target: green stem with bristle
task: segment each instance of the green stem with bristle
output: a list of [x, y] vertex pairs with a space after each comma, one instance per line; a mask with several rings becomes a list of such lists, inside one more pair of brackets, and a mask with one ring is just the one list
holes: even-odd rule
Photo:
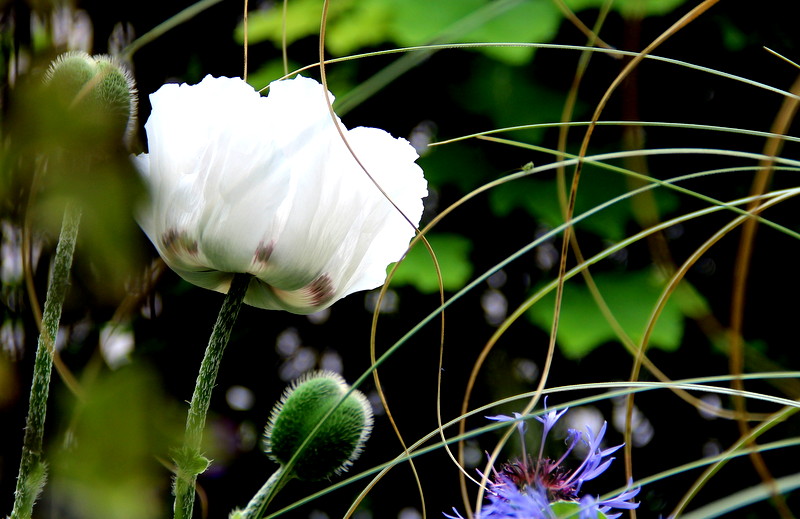
[[35, 502], [45, 483], [46, 477], [46, 466], [42, 458], [44, 429], [55, 342], [69, 280], [69, 276], [82, 212], [74, 206], [68, 205], [65, 211], [58, 243], [53, 261], [53, 268], [42, 315], [42, 325], [37, 346], [32, 383], [19, 472], [11, 519], [30, 519]]
[[284, 467], [280, 466], [272, 475], [255, 496], [251, 500], [244, 511], [235, 511], [231, 513], [230, 519], [261, 519], [265, 516], [266, 508], [275, 496], [292, 477], [284, 473]]
[[191, 519], [195, 497], [195, 488], [197, 476], [207, 468], [209, 462], [201, 454], [201, 443], [212, 391], [215, 384], [223, 352], [228, 342], [251, 278], [249, 274], [235, 274], [213, 329], [201, 366], [188, 414], [183, 445], [175, 457], [176, 464], [174, 518], [179, 519]]

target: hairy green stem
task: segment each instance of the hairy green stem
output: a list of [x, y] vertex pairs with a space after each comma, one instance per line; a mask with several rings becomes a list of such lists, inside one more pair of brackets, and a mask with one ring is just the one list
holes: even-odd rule
[[207, 468], [208, 462], [202, 455], [200, 450], [207, 412], [222, 356], [243, 301], [251, 276], [247, 274], [235, 274], [213, 329], [200, 369], [188, 414], [183, 446], [176, 456], [177, 471], [175, 481], [175, 494], [174, 517], [178, 519], [191, 519], [195, 497], [196, 477]]
[[280, 466], [272, 475], [255, 496], [251, 500], [243, 512], [238, 511], [231, 514], [231, 519], [262, 519], [269, 504], [274, 497], [290, 478], [284, 474], [284, 467]]
[[46, 479], [46, 467], [42, 457], [44, 427], [53, 359], [53, 351], [64, 301], [69, 281], [69, 277], [81, 215], [79, 208], [69, 204], [65, 210], [60, 234], [53, 263], [53, 268], [46, 296], [42, 317], [42, 325], [39, 337], [34, 365], [34, 369], [19, 472], [15, 493], [15, 497], [11, 519], [30, 519], [34, 503], [42, 489]]

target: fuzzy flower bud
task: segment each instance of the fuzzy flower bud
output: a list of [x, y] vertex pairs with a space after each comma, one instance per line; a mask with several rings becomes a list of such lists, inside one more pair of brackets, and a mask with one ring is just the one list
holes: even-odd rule
[[95, 136], [119, 142], [129, 137], [133, 130], [136, 121], [137, 93], [133, 78], [126, 68], [114, 58], [106, 55], [91, 56], [83, 51], [72, 51], [61, 55], [52, 62], [45, 76], [45, 83], [54, 98], [56, 109], [64, 112], [65, 120], [79, 119], [84, 131], [89, 131]]
[[[294, 465], [290, 470], [291, 474], [301, 480], [321, 480], [346, 471], [359, 456], [372, 429], [373, 419], [370, 404], [361, 392], [354, 390], [336, 407], [350, 388], [341, 376], [332, 372], [314, 372], [298, 379], [287, 389], [272, 411], [265, 433], [264, 450], [275, 461], [285, 467], [295, 457]], [[307, 439], [319, 424], [313, 437], [303, 446]], [[322, 422], [326, 414], [335, 407], [334, 411]]]

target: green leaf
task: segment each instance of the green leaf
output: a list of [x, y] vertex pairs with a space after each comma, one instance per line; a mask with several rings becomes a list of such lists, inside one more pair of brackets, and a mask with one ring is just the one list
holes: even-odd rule
[[428, 0], [386, 0], [392, 8], [394, 14], [391, 24], [391, 33], [394, 40], [400, 46], [410, 46], [424, 44], [429, 42], [440, 35], [457, 22], [485, 5], [486, 0], [460, 0], [440, 1], [433, 4]]
[[[516, 7], [480, 25], [478, 29], [461, 38], [465, 41], [478, 42], [515, 42], [540, 43], [552, 41], [558, 31], [562, 16], [554, 1], [524, 1]], [[485, 47], [480, 50], [490, 57], [509, 65], [521, 65], [529, 62], [534, 53], [535, 49], [531, 47]]]
[[[386, 0], [339, 0], [330, 3], [327, 20], [326, 33], [326, 46], [333, 55], [345, 55], [364, 47], [376, 45], [387, 40], [389, 33], [389, 23], [391, 16], [391, 8]], [[323, 3], [318, 0], [291, 0], [287, 6], [285, 28], [287, 45], [300, 39], [319, 34]], [[270, 41], [276, 46], [282, 45], [284, 26], [282, 3], [278, 1], [273, 8], [251, 13], [248, 19], [248, 42], [255, 43]], [[243, 43], [244, 27], [240, 22], [235, 31], [234, 36], [237, 42]]]
[[[299, 39], [319, 33], [323, 2], [316, 0], [290, 0], [287, 5], [285, 25], [287, 45]], [[248, 43], [255, 43], [270, 41], [276, 45], [281, 45], [284, 27], [283, 8], [283, 2], [276, 2], [271, 8], [250, 13], [248, 17]], [[330, 4], [328, 15], [330, 20], [352, 4], [354, 0], [339, 0]], [[235, 39], [239, 44], [243, 43], [244, 27], [243, 22], [237, 25], [234, 34]]]
[[502, 184], [492, 189], [489, 194], [489, 201], [492, 212], [499, 217], [509, 217], [514, 210], [522, 209], [543, 223], [552, 228], [563, 222], [562, 212], [559, 205], [555, 181], [525, 178]]
[[732, 52], [738, 52], [744, 50], [751, 40], [750, 35], [743, 31], [728, 19], [721, 18], [716, 20], [719, 25], [724, 44], [726, 49]]
[[[582, 508], [579, 502], [558, 501], [550, 505], [551, 510], [555, 513], [555, 517], [562, 519], [574, 518], [577, 519], [582, 516], [580, 514]], [[596, 515], [596, 519], [604, 519], [608, 516], [598, 511]]]
[[[472, 275], [472, 265], [469, 258], [471, 243], [468, 239], [461, 235], [455, 234], [431, 234], [426, 237], [434, 250], [442, 272], [444, 290], [454, 291], [463, 287]], [[417, 288], [421, 293], [436, 293], [439, 289], [439, 284], [434, 264], [424, 244], [418, 243], [408, 254], [397, 270], [392, 280], [392, 285], [411, 285]]]
[[[662, 285], [648, 269], [634, 272], [602, 273], [593, 276], [598, 288], [618, 323], [633, 341], [640, 342], [653, 309], [662, 290]], [[562, 352], [566, 357], [574, 359], [583, 357], [604, 343], [618, 340], [613, 328], [601, 313], [587, 288], [573, 280], [565, 285], [557, 339]], [[670, 299], [664, 308], [650, 337], [649, 346], [673, 352], [679, 347], [683, 332], [683, 313], [678, 303]], [[532, 322], [547, 331], [551, 328], [555, 292], [552, 291], [529, 310], [528, 315]]]
[[[552, 2], [533, 0], [490, 2], [486, 0], [453, 0], [436, 2], [435, 7], [427, 0], [387, 0], [393, 7], [394, 15], [391, 25], [391, 34], [396, 44], [403, 46], [419, 45], [437, 41], [458, 43], [473, 42], [546, 42], [551, 40], [557, 32], [561, 19], [560, 13]], [[479, 51], [508, 64], [519, 64], [528, 63], [535, 49], [520, 47], [483, 47]]]
[[[667, 14], [683, 4], [686, 0], [615, 0], [612, 4], [612, 8], [625, 16], [657, 16]], [[607, 0], [564, 0], [566, 5], [572, 10], [576, 12], [586, 9], [594, 8], [598, 8], [605, 4]]]
[[327, 31], [326, 46], [333, 55], [341, 56], [353, 53], [359, 49], [377, 45], [387, 40], [389, 36], [390, 22], [392, 14], [391, 9], [386, 0], [361, 0], [355, 4], [353, 9], [331, 21]]
[[[374, 46], [386, 41], [392, 41], [400, 46], [412, 46], [436, 42], [550, 42], [558, 31], [562, 16], [553, 3], [540, 0], [505, 0], [501, 2], [491, 2], [487, 0], [443, 0], [433, 5], [427, 0], [338, 0], [329, 4], [326, 46], [333, 55], [346, 55], [365, 47]], [[316, 0], [293, 0], [288, 2], [285, 26], [287, 44], [319, 33], [323, 2]], [[276, 46], [281, 45], [284, 28], [282, 3], [277, 1], [272, 8], [251, 13], [248, 19], [248, 39], [252, 44], [270, 40]], [[507, 64], [524, 64], [530, 61], [535, 49], [523, 47], [483, 47], [478, 50]], [[244, 27], [241, 22], [233, 33], [237, 42], [243, 43]]]
[[[556, 180], [522, 179], [496, 187], [490, 194], [490, 205], [497, 216], [508, 216], [512, 210], [519, 208], [524, 209], [550, 227], [556, 227], [564, 221], [558, 200]], [[619, 241], [625, 237], [625, 226], [632, 218], [629, 203], [620, 202], [577, 222], [576, 226], [610, 240]], [[613, 174], [604, 174], [608, 181], [604, 182], [599, 176], [586, 175], [582, 176], [575, 212], [576, 216], [621, 193], [618, 178]]]
[[[453, 92], [453, 96], [461, 102], [469, 111], [485, 115], [493, 120], [497, 127], [508, 127], [541, 123], [550, 123], [561, 120], [563, 107], [566, 99], [566, 92], [548, 88], [539, 81], [534, 80], [528, 68], [508, 66], [493, 60], [481, 59], [475, 61], [470, 70], [469, 77], [464, 86]], [[515, 130], [508, 138], [535, 143], [540, 141], [546, 130], [542, 129]], [[585, 110], [583, 103], [578, 103], [575, 109], [575, 118], [579, 119]]]
[[[555, 227], [564, 222], [558, 199], [557, 185], [555, 179], [534, 178], [516, 180], [499, 186], [491, 191], [489, 198], [493, 212], [498, 216], [507, 216], [515, 209], [523, 209], [550, 227]], [[597, 206], [628, 191], [630, 187], [623, 175], [586, 164], [581, 177], [574, 216], [579, 216]], [[626, 228], [634, 219], [630, 199], [625, 199], [605, 208], [578, 222], [576, 227], [590, 232], [611, 241], [620, 241], [626, 237]], [[672, 210], [677, 204], [677, 197], [668, 191], [659, 189], [651, 192], [655, 198], [659, 215]]]

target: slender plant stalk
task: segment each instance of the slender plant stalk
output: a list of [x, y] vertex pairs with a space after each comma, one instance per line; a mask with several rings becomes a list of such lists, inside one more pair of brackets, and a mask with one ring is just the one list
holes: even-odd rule
[[65, 210], [53, 264], [53, 269], [46, 296], [42, 318], [42, 325], [38, 342], [26, 424], [20, 466], [11, 519], [30, 519], [33, 506], [46, 480], [46, 467], [42, 458], [44, 427], [53, 359], [53, 351], [66, 292], [81, 216], [80, 210], [70, 203]]
[[231, 516], [232, 519], [262, 519], [265, 514], [266, 508], [274, 497], [290, 478], [285, 476], [284, 471], [284, 467], [280, 466], [271, 476], [258, 492], [251, 500], [243, 512], [234, 512]]
[[142, 47], [152, 42], [170, 30], [181, 24], [186, 22], [200, 13], [222, 1], [223, 0], [201, 0], [186, 8], [160, 24], [143, 35], [124, 48], [120, 54], [124, 57], [129, 58]]
[[223, 352], [229, 340], [231, 331], [237, 317], [250, 280], [250, 274], [235, 274], [213, 329], [200, 369], [188, 414], [183, 447], [176, 455], [177, 471], [175, 481], [175, 494], [174, 517], [178, 519], [191, 519], [195, 497], [196, 477], [207, 468], [208, 462], [202, 455], [200, 450], [204, 426], [212, 392], [216, 379]]

